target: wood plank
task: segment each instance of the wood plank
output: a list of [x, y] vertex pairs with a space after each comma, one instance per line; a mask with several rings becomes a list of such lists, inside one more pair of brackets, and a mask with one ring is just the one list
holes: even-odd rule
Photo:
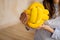
[[27, 31], [24, 26], [23, 24], [19, 23], [18, 24], [11, 26], [7, 28], [1, 29], [0, 32], [0, 40], [33, 40], [34, 36], [34, 31]]

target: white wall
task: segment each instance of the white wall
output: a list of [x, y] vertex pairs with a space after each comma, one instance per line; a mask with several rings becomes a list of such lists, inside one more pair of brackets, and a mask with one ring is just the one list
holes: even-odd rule
[[[2, 24], [2, 27], [4, 25], [5, 26], [9, 26], [14, 24], [18, 22], [19, 22], [19, 17], [22, 12], [33, 2], [37, 0], [35, 0], [0, 0], [0, 29]], [[40, 0], [38, 0], [38, 1], [42, 1]]]
[[18, 22], [18, 18], [17, 7], [17, 0], [0, 0], [0, 27], [1, 29], [1, 25], [7, 26], [15, 24]]

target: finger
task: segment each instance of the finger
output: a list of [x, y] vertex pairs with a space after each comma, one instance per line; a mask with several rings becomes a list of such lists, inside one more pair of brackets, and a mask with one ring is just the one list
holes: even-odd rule
[[26, 24], [27, 20], [27, 14], [24, 18], [23, 23]]
[[20, 17], [20, 20], [23, 21], [24, 15], [24, 13], [22, 13]]
[[24, 11], [21, 15], [20, 20], [21, 20], [23, 24], [25, 24], [27, 20], [27, 15]]

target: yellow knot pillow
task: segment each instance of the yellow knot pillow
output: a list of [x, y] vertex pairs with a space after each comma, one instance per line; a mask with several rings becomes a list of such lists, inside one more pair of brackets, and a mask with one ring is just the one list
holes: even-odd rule
[[35, 2], [31, 5], [30, 6], [27, 10], [24, 11], [27, 13], [27, 14], [29, 18], [28, 22], [27, 20], [27, 25], [32, 28], [37, 28], [43, 24], [43, 23], [49, 19], [49, 15], [48, 17], [49, 11], [48, 10], [44, 8], [44, 7], [41, 3], [37, 2]]

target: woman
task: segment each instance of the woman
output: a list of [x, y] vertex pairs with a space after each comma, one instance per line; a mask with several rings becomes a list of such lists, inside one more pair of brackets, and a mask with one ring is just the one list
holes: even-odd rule
[[[60, 13], [60, 7], [59, 9], [60, 5], [60, 0], [43, 0], [43, 4], [45, 8], [49, 10], [50, 14], [49, 13], [50, 19], [51, 20], [46, 21], [40, 28], [36, 28], [38, 29], [36, 30], [34, 40], [60, 40], [60, 15], [59, 17]], [[25, 24], [28, 17], [27, 17], [25, 13], [24, 12], [21, 16], [21, 18], [20, 18], [23, 24]], [[23, 16], [24, 14], [24, 18]], [[23, 17], [23, 18], [22, 19], [22, 17]]]
[[[60, 40], [60, 19], [59, 14], [60, 16], [59, 12], [60, 14], [60, 7], [59, 9], [60, 5], [60, 0], [44, 0], [43, 3], [43, 4], [45, 7], [45, 8], [49, 10], [50, 14], [49, 17], [50, 15], [50, 20], [48, 20], [45, 24], [47, 25], [42, 25], [42, 30], [38, 30], [40, 29], [36, 30], [35, 36], [35, 40]], [[44, 29], [45, 29], [45, 30], [44, 31]]]

